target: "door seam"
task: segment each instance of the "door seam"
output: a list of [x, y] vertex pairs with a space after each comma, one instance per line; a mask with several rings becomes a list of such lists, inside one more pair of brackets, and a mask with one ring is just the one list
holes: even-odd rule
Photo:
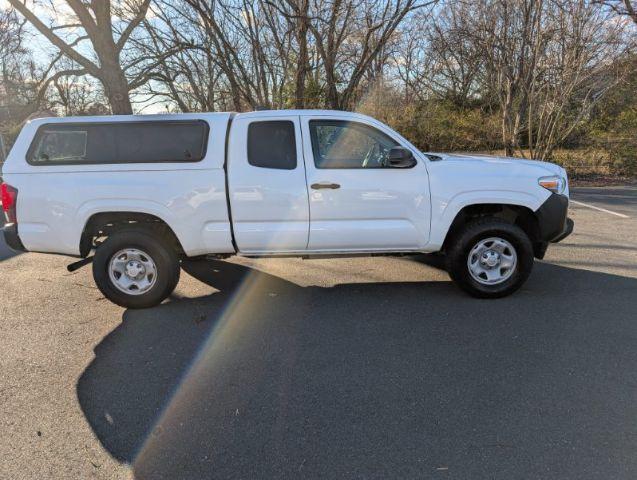
[[301, 145], [301, 152], [303, 163], [305, 183], [306, 185], [306, 197], [308, 208], [308, 224], [307, 237], [305, 249], [306, 251], [309, 247], [310, 238], [311, 230], [311, 223], [312, 219], [309, 187], [307, 173], [307, 168], [305, 154], [305, 146], [303, 132], [302, 116], [298, 116], [299, 128]]

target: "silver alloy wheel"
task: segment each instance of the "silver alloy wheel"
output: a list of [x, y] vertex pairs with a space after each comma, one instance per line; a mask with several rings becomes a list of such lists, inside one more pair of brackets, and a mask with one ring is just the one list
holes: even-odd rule
[[148, 254], [141, 250], [133, 248], [129, 248], [121, 250], [112, 256], [109, 265], [108, 273], [113, 285], [119, 290], [129, 295], [141, 295], [147, 292], [153, 287], [156, 282], [157, 276], [157, 269], [154, 261]]
[[468, 256], [467, 265], [472, 278], [481, 284], [486, 285], [494, 285], [502, 283], [509, 279], [515, 270], [517, 263], [517, 253], [511, 242], [499, 237], [491, 237], [479, 241], [471, 250]]

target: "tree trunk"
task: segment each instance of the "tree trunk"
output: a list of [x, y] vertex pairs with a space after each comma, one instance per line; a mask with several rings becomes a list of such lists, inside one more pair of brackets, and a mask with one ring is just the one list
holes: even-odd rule
[[242, 112], [242, 96], [239, 88], [233, 76], [229, 76], [228, 78], [230, 85], [231, 95], [232, 99], [233, 107], [236, 112]]
[[99, 78], [102, 83], [112, 111], [113, 115], [129, 115], [133, 113], [129, 93], [129, 84], [120, 63], [119, 54], [111, 37], [106, 35], [101, 37], [94, 39], [93, 43], [100, 62]]
[[119, 72], [113, 72], [109, 71], [104, 73], [102, 81], [113, 115], [129, 115], [133, 113], [129, 93], [128, 84], [123, 73], [120, 69]]
[[327, 89], [326, 94], [326, 103], [327, 107], [336, 110], [340, 109], [340, 105], [338, 92], [336, 84], [336, 80], [333, 69], [331, 61], [325, 64], [326, 86]]
[[511, 129], [509, 113], [505, 108], [502, 115], [502, 138], [504, 146], [505, 151], [505, 155], [509, 157], [513, 156], [514, 150], [514, 144], [513, 133]]
[[299, 46], [299, 54], [296, 73], [295, 84], [295, 108], [300, 109], [305, 108], [305, 84], [309, 61], [308, 54], [307, 36], [309, 28], [307, 14], [308, 16], [309, 0], [303, 0], [301, 3], [298, 21], [297, 35], [297, 39]]
[[504, 98], [504, 102], [501, 102], [502, 128], [502, 138], [504, 145], [506, 156], [513, 156], [515, 140], [512, 124], [512, 105], [513, 101], [512, 88], [509, 83], [506, 87], [506, 93]]

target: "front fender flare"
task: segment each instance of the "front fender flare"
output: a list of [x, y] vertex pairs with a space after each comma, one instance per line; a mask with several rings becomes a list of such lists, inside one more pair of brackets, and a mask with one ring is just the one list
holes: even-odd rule
[[543, 198], [528, 192], [501, 190], [478, 190], [462, 192], [455, 195], [448, 200], [432, 198], [432, 224], [430, 240], [427, 250], [436, 251], [440, 249], [455, 218], [463, 209], [469, 206], [491, 204], [521, 206], [535, 212], [551, 194], [547, 191]]

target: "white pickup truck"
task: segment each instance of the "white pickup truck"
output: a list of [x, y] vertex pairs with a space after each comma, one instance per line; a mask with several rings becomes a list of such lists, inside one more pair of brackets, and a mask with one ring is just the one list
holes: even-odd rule
[[181, 258], [204, 256], [291, 256], [386, 255], [443, 252], [451, 278], [468, 293], [490, 299], [507, 295], [519, 288], [530, 274], [535, 257], [542, 258], [549, 242], [559, 241], [571, 232], [574, 224], [567, 217], [568, 187], [565, 169], [550, 163], [507, 158], [423, 153], [389, 127], [367, 116], [347, 112], [306, 110], [137, 116], [47, 118], [27, 122], [9, 154], [3, 170], [2, 200], [7, 222], [3, 229], [7, 244], [17, 250], [63, 254], [85, 258], [75, 266], [92, 262], [95, 282], [107, 299], [129, 308], [151, 307], [166, 298], [178, 284]]

